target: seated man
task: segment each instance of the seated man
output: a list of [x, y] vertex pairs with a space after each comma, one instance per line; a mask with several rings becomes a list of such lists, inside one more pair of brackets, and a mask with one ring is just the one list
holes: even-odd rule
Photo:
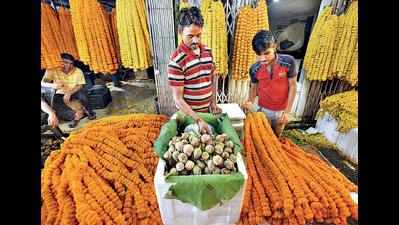
[[59, 120], [66, 121], [71, 121], [75, 120], [79, 121], [83, 116], [83, 110], [76, 107], [77, 100], [72, 101], [72, 105], [75, 106], [74, 110], [59, 101], [53, 100], [53, 105], [51, 104], [53, 96], [46, 88], [43, 88], [41, 98], [41, 108], [42, 114], [47, 114], [41, 119], [44, 120], [44, 119], [47, 121], [42, 121], [42, 125], [49, 125], [54, 128], [58, 127]]
[[[95, 114], [89, 107], [87, 94], [83, 87], [86, 84], [83, 73], [80, 69], [75, 67], [74, 64], [75, 60], [73, 56], [67, 53], [61, 53], [62, 62], [62, 67], [52, 70], [46, 70], [46, 71], [41, 83], [42, 87], [51, 88], [56, 90], [56, 95], [62, 96], [64, 103], [69, 107], [77, 114], [79, 114], [80, 107], [90, 120], [91, 120], [96, 118]], [[76, 127], [81, 117], [78, 115], [75, 115], [73, 121], [68, 127], [72, 128]], [[79, 104], [78, 102], [71, 100], [78, 100]]]

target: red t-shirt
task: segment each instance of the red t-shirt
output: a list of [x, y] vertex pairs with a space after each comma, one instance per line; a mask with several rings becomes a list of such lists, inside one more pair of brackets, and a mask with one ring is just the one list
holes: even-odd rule
[[200, 55], [196, 55], [189, 47], [182, 43], [178, 47], [171, 55], [168, 67], [168, 78], [170, 86], [184, 86], [184, 99], [187, 103], [194, 111], [203, 112], [209, 112], [209, 108], [212, 96], [212, 92], [213, 72], [215, 68], [211, 51], [211, 49], [203, 45], [200, 45]]
[[252, 65], [250, 69], [251, 83], [258, 83], [258, 97], [259, 95], [258, 104], [259, 106], [270, 110], [277, 111], [285, 110], [287, 106], [288, 102], [288, 98], [289, 88], [288, 79], [293, 77], [297, 75], [297, 72], [295, 60], [292, 56], [283, 54], [277, 54], [277, 58], [275, 63], [269, 67], [263, 62], [258, 62]]

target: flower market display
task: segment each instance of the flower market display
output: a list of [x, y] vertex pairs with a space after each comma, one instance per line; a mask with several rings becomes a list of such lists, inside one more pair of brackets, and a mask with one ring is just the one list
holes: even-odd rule
[[139, 70], [146, 69], [152, 65], [151, 46], [147, 22], [147, 19], [144, 0], [116, 0], [116, 21], [121, 59], [122, 64], [124, 67]]
[[249, 80], [249, 69], [252, 64], [255, 63], [255, 58], [256, 54], [252, 49], [252, 40], [257, 31], [263, 29], [269, 30], [268, 15], [266, 3], [265, 1], [259, 1], [257, 6], [255, 9], [250, 6], [246, 6], [241, 9], [237, 18], [237, 22], [235, 31], [234, 44], [233, 54], [232, 59], [232, 78], [235, 80]]
[[57, 12], [48, 4], [42, 2], [41, 5], [41, 69], [53, 69], [61, 65], [61, 61], [60, 54], [66, 50], [63, 38], [61, 34], [60, 26], [60, 22], [58, 19]]
[[73, 27], [80, 59], [81, 61], [90, 66], [91, 69], [95, 72], [110, 73], [114, 73], [118, 67], [116, 49], [115, 45], [111, 37], [111, 27], [107, 18], [107, 17], [103, 11], [101, 4], [95, 0], [88, 0], [84, 1], [76, 0], [69, 1]]
[[332, 14], [332, 7], [330, 6], [326, 7], [318, 18], [312, 30], [304, 60], [304, 68], [306, 72], [306, 75], [309, 80], [319, 80], [323, 81], [334, 78], [345, 80], [353, 86], [357, 85], [358, 81], [358, 1], [351, 1], [351, 3], [343, 14], [339, 15]]
[[279, 224], [300, 225], [315, 222], [325, 222], [340, 225], [346, 225], [348, 216], [357, 220], [358, 214], [358, 209], [357, 205], [350, 196], [350, 192], [357, 192], [357, 187], [344, 176], [316, 156], [305, 152], [287, 139], [279, 140], [274, 134], [263, 113], [249, 113], [245, 122], [245, 135], [244, 139], [246, 156], [247, 169], [249, 176], [240, 224], [260, 224], [267, 222], [273, 225]]
[[338, 121], [338, 126], [337, 130], [340, 132], [345, 133], [349, 131], [350, 129], [358, 127], [358, 91], [353, 90], [326, 97], [320, 104], [320, 108], [317, 115], [318, 117], [322, 117], [326, 113], [328, 113], [334, 118]]
[[217, 74], [222, 76], [226, 76], [228, 72], [228, 66], [227, 62], [228, 58], [227, 53], [227, 32], [226, 17], [222, 1], [204, 0], [201, 3], [201, 12], [203, 16], [204, 20], [204, 26], [201, 41], [203, 43], [212, 49], [212, 53], [214, 61], [216, 68]]
[[69, 11], [64, 7], [60, 7], [58, 11], [58, 15], [60, 23], [60, 28], [65, 45], [65, 51], [72, 55], [77, 59], [79, 59], [79, 56], [76, 44], [75, 37], [73, 29], [71, 15]]
[[60, 150], [53, 151], [47, 159], [42, 173], [41, 188], [42, 193], [41, 224], [88, 224], [92, 225], [99, 224], [162, 224], [153, 187], [153, 178], [158, 158], [152, 150], [153, 142], [158, 135], [161, 126], [166, 121], [166, 117], [158, 115], [140, 114], [109, 117], [91, 123], [70, 136], [62, 145]]

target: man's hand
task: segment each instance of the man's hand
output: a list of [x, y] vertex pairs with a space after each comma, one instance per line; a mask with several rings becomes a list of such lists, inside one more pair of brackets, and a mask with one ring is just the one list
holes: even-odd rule
[[65, 92], [63, 99], [65, 104], [66, 102], [66, 104], [70, 103], [71, 95], [71, 94], [67, 92], [66, 94]]
[[200, 119], [197, 121], [197, 125], [198, 123], [200, 133], [202, 134], [206, 133], [207, 134], [211, 134], [211, 131], [208, 125], [204, 120]]
[[289, 119], [288, 114], [288, 113], [284, 111], [281, 115], [278, 122], [282, 124], [287, 124]]
[[222, 109], [218, 106], [217, 105], [216, 103], [212, 103], [211, 106], [211, 112], [215, 114], [217, 114], [222, 113]]
[[247, 101], [243, 103], [241, 107], [243, 108], [245, 113], [249, 111], [251, 111], [252, 107], [252, 102], [251, 101]]
[[54, 129], [57, 125], [58, 127], [58, 124], [59, 122], [57, 117], [55, 113], [50, 113], [48, 117], [48, 124], [52, 126]]
[[61, 89], [65, 87], [65, 85], [61, 83], [59, 83], [58, 82], [54, 84], [54, 88], [58, 90], [59, 89]]

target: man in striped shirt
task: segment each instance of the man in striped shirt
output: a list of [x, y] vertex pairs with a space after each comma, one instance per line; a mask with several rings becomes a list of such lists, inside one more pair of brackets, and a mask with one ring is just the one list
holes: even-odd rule
[[205, 112], [220, 113], [221, 109], [216, 104], [216, 87], [213, 83], [215, 71], [211, 49], [200, 43], [203, 24], [204, 23], [199, 9], [195, 7], [190, 8], [182, 9], [180, 12], [178, 31], [182, 38], [182, 42], [175, 51], [171, 54], [171, 58], [168, 67], [168, 78], [173, 94], [176, 106], [180, 110], [187, 115], [191, 116], [198, 124], [201, 132], [205, 132], [210, 133], [208, 126], [195, 112]]

